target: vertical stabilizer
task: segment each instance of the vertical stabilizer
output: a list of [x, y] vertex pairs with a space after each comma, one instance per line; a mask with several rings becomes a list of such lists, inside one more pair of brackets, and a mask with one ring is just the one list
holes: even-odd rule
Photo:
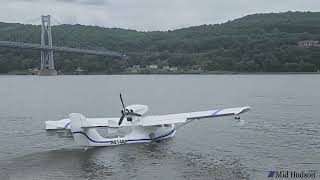
[[[100, 143], [104, 143], [104, 141], [106, 141], [98, 132], [95, 128], [83, 128], [86, 123], [87, 119], [87, 118], [80, 114], [76, 113], [73, 113], [69, 115], [71, 123], [71, 129], [74, 139], [76, 143], [77, 144], [81, 146], [96, 146], [100, 144]], [[105, 142], [108, 143], [110, 142]]]
[[82, 127], [86, 120], [86, 116], [85, 118], [82, 114], [75, 113], [73, 113], [69, 115], [71, 123], [71, 129], [74, 139], [76, 143], [77, 144], [81, 146], [87, 146], [89, 145], [88, 138], [87, 139], [85, 131]]

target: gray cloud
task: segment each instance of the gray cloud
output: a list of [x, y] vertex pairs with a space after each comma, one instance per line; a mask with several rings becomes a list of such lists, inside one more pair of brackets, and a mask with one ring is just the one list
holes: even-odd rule
[[291, 11], [320, 11], [320, 0], [225, 0], [134, 0], [0, 0], [0, 21], [9, 22], [24, 22], [29, 19], [45, 14], [50, 14], [63, 23], [94, 25], [109, 27], [117, 27], [147, 31], [152, 30], [163, 30], [174, 29], [196, 25], [221, 23], [230, 20], [244, 16], [248, 14], [259, 13]]

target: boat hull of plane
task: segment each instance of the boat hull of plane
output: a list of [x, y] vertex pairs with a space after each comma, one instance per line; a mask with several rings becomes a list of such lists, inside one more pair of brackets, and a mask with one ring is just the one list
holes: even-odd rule
[[126, 144], [141, 143], [145, 143], [156, 142], [173, 137], [175, 135], [176, 131], [175, 127], [172, 123], [171, 125], [166, 125], [169, 127], [160, 126], [162, 127], [133, 127], [131, 132], [123, 137], [113, 138], [107, 139], [109, 138], [103, 138], [98, 132], [95, 128], [86, 129], [82, 131], [76, 131], [72, 132], [75, 142], [80, 146], [88, 147], [101, 146], [110, 146]]
[[[123, 137], [113, 138], [109, 139], [103, 138], [97, 137], [99, 136], [94, 135], [94, 133], [82, 132], [73, 132], [73, 136], [75, 140], [76, 143], [80, 146], [88, 147], [103, 146], [111, 146], [127, 144], [140, 143], [145, 143], [156, 142], [173, 137], [176, 133], [176, 129], [174, 127], [170, 129], [166, 128], [159, 131], [159, 128], [157, 131], [153, 132], [152, 131], [144, 132], [133, 130], [132, 132], [135, 134], [129, 134]], [[156, 132], [158, 134], [157, 135], [153, 137], [149, 135]], [[77, 141], [77, 139], [81, 139], [81, 141]], [[89, 137], [91, 136], [89, 135], [93, 136], [95, 137]], [[97, 130], [95, 129], [90, 129], [93, 130]]]

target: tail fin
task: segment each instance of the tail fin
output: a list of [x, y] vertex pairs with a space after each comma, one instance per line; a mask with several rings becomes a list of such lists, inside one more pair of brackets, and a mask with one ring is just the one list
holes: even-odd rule
[[85, 117], [81, 114], [75, 113], [73, 113], [69, 115], [71, 123], [71, 131], [73, 135], [74, 139], [76, 143], [77, 144], [81, 146], [94, 146], [98, 144], [95, 142], [99, 141], [104, 140], [104, 138], [100, 136], [100, 135], [95, 128], [82, 128], [86, 123], [87, 118]]
[[74, 139], [76, 143], [77, 144], [83, 146], [87, 146], [89, 145], [88, 138], [86, 136], [85, 131], [82, 127], [85, 122], [86, 118], [83, 115], [75, 113], [73, 113], [69, 115], [70, 120], [71, 124], [71, 131], [73, 135]]

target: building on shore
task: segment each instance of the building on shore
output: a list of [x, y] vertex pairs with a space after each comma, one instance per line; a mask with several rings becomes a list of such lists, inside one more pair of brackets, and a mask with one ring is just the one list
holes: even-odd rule
[[318, 47], [320, 47], [319, 41], [311, 40], [307, 40], [303, 41], [299, 41], [298, 46], [302, 48]]
[[148, 64], [147, 69], [152, 70], [157, 70], [158, 69], [158, 65], [154, 64], [150, 65], [149, 66]]
[[178, 71], [178, 67], [170, 67], [170, 71], [174, 71], [172, 72]]
[[163, 68], [161, 68], [165, 71], [169, 71], [170, 70], [170, 66], [163, 66]]
[[127, 68], [127, 71], [133, 73], [138, 73], [142, 71], [144, 69], [140, 67], [142, 66], [138, 65], [134, 65], [131, 67]]
[[191, 71], [197, 71], [202, 72], [203, 70], [203, 66], [201, 65], [194, 65], [191, 67]]
[[32, 74], [33, 75], [38, 75], [39, 69], [38, 68], [34, 68], [32, 69], [28, 69], [28, 72], [29, 70]]
[[77, 67], [77, 69], [75, 71], [76, 74], [82, 74], [84, 71], [81, 67]]

